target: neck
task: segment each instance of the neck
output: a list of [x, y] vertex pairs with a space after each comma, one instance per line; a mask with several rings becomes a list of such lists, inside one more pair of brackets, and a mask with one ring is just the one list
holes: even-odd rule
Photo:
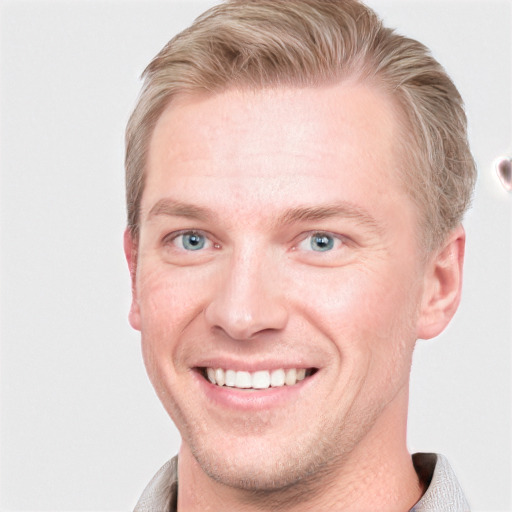
[[303, 512], [318, 510], [331, 510], [357, 512], [375, 511], [386, 512], [408, 511], [420, 498], [423, 492], [406, 446], [406, 428], [408, 393], [407, 389], [403, 389], [393, 402], [385, 409], [373, 427], [344, 460], [331, 463], [322, 472], [289, 488], [268, 493], [249, 492], [227, 486], [212, 479], [204, 473], [185, 443], [181, 446], [179, 461], [179, 479], [178, 512], [197, 512], [202, 511], [219, 512], [227, 510], [246, 512], [273, 510]]

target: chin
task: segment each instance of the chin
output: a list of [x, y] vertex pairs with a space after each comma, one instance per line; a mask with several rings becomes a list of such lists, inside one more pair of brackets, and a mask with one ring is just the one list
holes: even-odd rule
[[236, 463], [225, 465], [221, 468], [218, 464], [213, 463], [209, 460], [197, 459], [204, 472], [212, 479], [227, 486], [241, 490], [248, 491], [269, 493], [286, 489], [297, 484], [312, 473], [311, 469], [308, 469], [298, 465], [289, 464], [283, 465], [276, 463], [272, 464], [267, 457], [267, 462], [260, 464], [255, 464], [256, 461]]
[[335, 457], [332, 449], [319, 443], [312, 443], [310, 439], [297, 443], [297, 439], [288, 438], [288, 442], [278, 447], [272, 446], [260, 439], [252, 442], [246, 439], [239, 442], [238, 446], [234, 443], [223, 443], [229, 452], [202, 446], [201, 448], [191, 446], [192, 454], [204, 472], [212, 479], [229, 487], [257, 494], [261, 493], [268, 494], [297, 487], [309, 487], [309, 483], [322, 475], [332, 463]]

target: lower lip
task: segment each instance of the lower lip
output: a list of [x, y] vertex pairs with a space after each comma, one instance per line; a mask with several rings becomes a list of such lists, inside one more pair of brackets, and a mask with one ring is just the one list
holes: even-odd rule
[[317, 372], [292, 386], [286, 386], [256, 390], [247, 390], [223, 386], [218, 386], [209, 382], [202, 375], [197, 372], [193, 372], [201, 391], [205, 394], [208, 401], [229, 409], [248, 410], [260, 410], [275, 407], [281, 407], [290, 403], [298, 399], [314, 382], [319, 372]]

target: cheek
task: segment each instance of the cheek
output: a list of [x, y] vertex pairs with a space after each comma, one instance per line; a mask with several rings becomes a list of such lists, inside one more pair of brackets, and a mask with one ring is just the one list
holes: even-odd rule
[[209, 289], [208, 283], [209, 279], [205, 272], [196, 271], [163, 265], [153, 268], [141, 268], [138, 285], [140, 313], [143, 330], [149, 332], [156, 329], [167, 334], [179, 332], [183, 324], [189, 321], [189, 317], [199, 310], [203, 305]]
[[[386, 358], [390, 347], [394, 348], [406, 340], [413, 338], [415, 332], [414, 325], [419, 294], [415, 287], [411, 285], [410, 274], [400, 269], [391, 267], [374, 270], [366, 268], [352, 269], [344, 269], [336, 274], [332, 273], [323, 280], [316, 278], [309, 282], [303, 278], [295, 298], [301, 297], [300, 306], [302, 314], [336, 343], [340, 351], [372, 351], [372, 356], [382, 353], [382, 357]], [[325, 286], [318, 286], [319, 282], [326, 282]]]
[[192, 276], [190, 270], [177, 269], [169, 266], [159, 266], [153, 269], [148, 265], [140, 270], [138, 285], [138, 298], [140, 314], [142, 349], [145, 365], [152, 380], [158, 375], [172, 376], [175, 372], [174, 366], [179, 348], [179, 336], [196, 317], [203, 311], [208, 288], [208, 275]]

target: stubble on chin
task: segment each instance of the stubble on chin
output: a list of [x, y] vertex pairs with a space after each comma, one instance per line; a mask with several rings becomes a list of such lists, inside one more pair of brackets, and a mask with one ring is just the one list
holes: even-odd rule
[[[272, 453], [262, 445], [260, 452], [251, 460], [246, 456], [247, 465], [239, 462], [233, 454], [218, 452], [196, 443], [188, 445], [196, 461], [204, 473], [215, 482], [227, 487], [232, 492], [237, 493], [240, 502], [259, 506], [263, 509], [284, 510], [295, 504], [317, 499], [327, 487], [334, 484], [344, 466], [359, 438], [364, 432], [353, 432], [349, 434], [347, 429], [337, 428], [335, 435], [322, 435], [314, 439], [310, 438], [297, 444], [291, 440], [285, 449]], [[229, 441], [222, 449], [229, 450]]]

